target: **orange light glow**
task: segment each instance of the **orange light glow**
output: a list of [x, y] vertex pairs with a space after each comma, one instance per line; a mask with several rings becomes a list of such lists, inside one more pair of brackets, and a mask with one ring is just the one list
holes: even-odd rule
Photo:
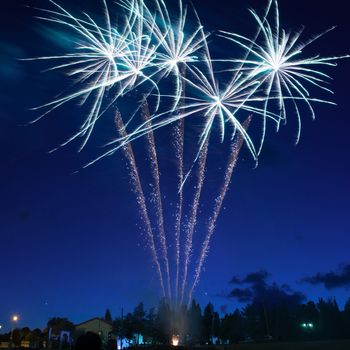
[[177, 346], [179, 345], [179, 335], [173, 335], [172, 338], [172, 346], [176, 347]]

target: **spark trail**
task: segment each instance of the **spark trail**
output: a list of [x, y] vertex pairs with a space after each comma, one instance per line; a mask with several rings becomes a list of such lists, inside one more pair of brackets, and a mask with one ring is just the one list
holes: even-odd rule
[[[162, 257], [166, 274], [167, 291], [168, 297], [170, 301], [172, 300], [171, 296], [170, 275], [167, 242], [164, 225], [163, 208], [161, 194], [160, 181], [160, 177], [157, 154], [154, 137], [154, 133], [150, 132], [145, 135], [146, 137], [148, 157], [150, 162], [150, 166], [152, 174], [153, 182], [151, 194], [151, 201], [155, 208], [158, 231]], [[149, 109], [148, 104], [145, 98], [143, 102], [142, 101], [141, 113], [143, 121], [150, 125], [151, 125]]]
[[[188, 305], [192, 299], [193, 292], [199, 281], [201, 272], [206, 258], [209, 251], [210, 240], [214, 232], [216, 223], [222, 207], [223, 202], [230, 184], [234, 168], [235, 168], [240, 150], [243, 145], [244, 139], [241, 134], [237, 134], [236, 139], [232, 144], [231, 151], [222, 186], [220, 191], [214, 202], [214, 206], [212, 214], [208, 221], [207, 229], [207, 233], [204, 241], [202, 245], [201, 251], [195, 271], [194, 280], [191, 288], [189, 294]], [[248, 128], [251, 121], [251, 117], [248, 117], [244, 123], [243, 122], [243, 126], [246, 130]]]
[[[123, 146], [122, 150], [128, 162], [131, 180], [132, 190], [136, 197], [137, 202], [139, 206], [141, 216], [146, 228], [147, 239], [151, 252], [152, 258], [156, 267], [157, 272], [159, 279], [163, 295], [165, 298], [165, 291], [163, 278], [161, 268], [159, 261], [154, 238], [152, 227], [148, 213], [145, 196], [142, 187], [133, 151], [131, 144], [130, 143]], [[119, 111], [117, 111], [115, 117], [115, 121], [117, 128], [118, 133], [122, 136], [127, 136], [124, 125], [121, 115]]]
[[187, 224], [186, 237], [184, 252], [184, 267], [182, 283], [181, 288], [181, 299], [180, 304], [184, 303], [183, 302], [186, 283], [193, 243], [193, 237], [197, 221], [198, 210], [204, 181], [206, 164], [209, 142], [209, 135], [200, 152], [198, 160], [197, 180], [198, 180], [190, 211], [189, 220]]
[[182, 216], [183, 196], [182, 186], [181, 185], [183, 181], [183, 164], [184, 142], [184, 121], [185, 120], [181, 119], [175, 123], [173, 134], [174, 138], [175, 157], [177, 165], [178, 175], [177, 173], [178, 181], [178, 201], [176, 206], [174, 231], [175, 233], [175, 260], [176, 265], [175, 286], [175, 304], [178, 304], [179, 273], [180, 259], [180, 249], [181, 227]]
[[[183, 190], [182, 186], [184, 175], [184, 159], [183, 161], [184, 153], [184, 119], [181, 119], [174, 123], [174, 129], [173, 133], [174, 139], [173, 143], [175, 150], [175, 157], [177, 166], [178, 174], [178, 201], [176, 206], [175, 219], [175, 225], [174, 229], [175, 233], [175, 260], [176, 265], [175, 286], [175, 305], [178, 305], [179, 282], [180, 266], [181, 225], [182, 219], [183, 195]], [[182, 78], [186, 76], [186, 66], [182, 65], [181, 74]], [[182, 86], [182, 97], [185, 97], [185, 84], [183, 81]]]

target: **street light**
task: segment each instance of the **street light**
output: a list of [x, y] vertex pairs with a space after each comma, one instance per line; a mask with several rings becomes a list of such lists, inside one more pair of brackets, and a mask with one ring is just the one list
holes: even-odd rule
[[301, 325], [304, 329], [308, 329], [310, 330], [314, 328], [314, 324], [312, 323], [302, 323]]
[[14, 324], [19, 321], [19, 316], [17, 315], [13, 315], [11, 319], [11, 327], [10, 342], [10, 346], [12, 349], [13, 345], [13, 336]]

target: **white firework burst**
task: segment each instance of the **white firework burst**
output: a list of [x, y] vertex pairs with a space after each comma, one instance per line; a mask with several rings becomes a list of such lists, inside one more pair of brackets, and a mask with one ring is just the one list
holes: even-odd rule
[[[301, 43], [302, 30], [294, 32], [287, 31], [281, 27], [277, 0], [269, 0], [266, 15], [261, 17], [253, 10], [249, 10], [258, 24], [258, 33], [255, 38], [251, 39], [241, 35], [222, 31], [219, 35], [237, 44], [247, 52], [245, 59], [234, 59], [230, 61], [240, 65], [230, 70], [245, 72], [247, 79], [258, 80], [260, 85], [264, 90], [267, 97], [265, 103], [264, 111], [268, 111], [270, 100], [277, 100], [280, 117], [277, 121], [277, 125], [287, 117], [286, 106], [286, 101], [291, 99], [298, 119], [297, 143], [300, 139], [301, 127], [301, 113], [299, 103], [305, 103], [314, 119], [315, 114], [312, 104], [314, 102], [334, 104], [331, 100], [313, 97], [310, 88], [315, 87], [329, 93], [334, 92], [326, 86], [331, 77], [322, 71], [320, 67], [329, 66], [336, 66], [336, 60], [350, 56], [322, 57], [318, 55], [307, 57], [303, 56], [303, 50], [312, 43], [334, 28], [333, 27]], [[263, 144], [266, 128], [266, 118], [264, 118], [264, 128], [259, 153]], [[274, 15], [270, 23], [268, 17], [274, 7]]]

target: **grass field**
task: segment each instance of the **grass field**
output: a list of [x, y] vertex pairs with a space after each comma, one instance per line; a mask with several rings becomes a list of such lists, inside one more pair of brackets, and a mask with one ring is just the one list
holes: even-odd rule
[[344, 340], [342, 341], [334, 341], [320, 342], [286, 343], [275, 343], [253, 344], [242, 344], [226, 346], [221, 346], [215, 347], [215, 350], [350, 350], [350, 340]]

